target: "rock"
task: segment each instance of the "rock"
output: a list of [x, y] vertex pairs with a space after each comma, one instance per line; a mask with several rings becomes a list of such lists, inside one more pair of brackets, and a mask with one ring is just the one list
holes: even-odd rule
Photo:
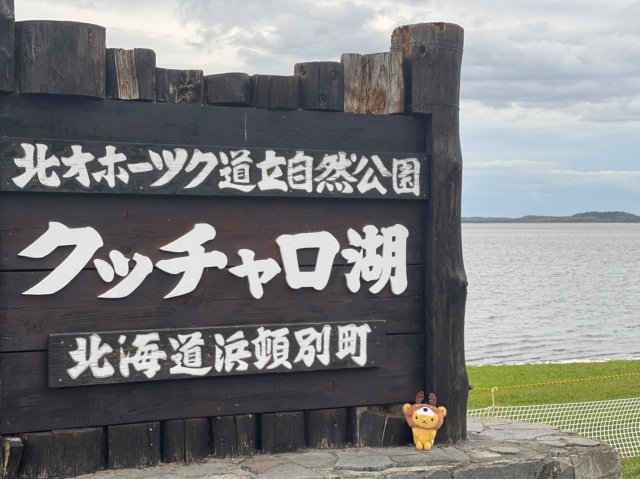
[[622, 479], [622, 473], [618, 455], [614, 450], [608, 451], [601, 451], [575, 455], [571, 458], [573, 466], [575, 470], [575, 479]]
[[334, 470], [374, 471], [381, 471], [393, 467], [394, 463], [386, 455], [364, 452], [338, 452], [338, 460], [334, 466]]

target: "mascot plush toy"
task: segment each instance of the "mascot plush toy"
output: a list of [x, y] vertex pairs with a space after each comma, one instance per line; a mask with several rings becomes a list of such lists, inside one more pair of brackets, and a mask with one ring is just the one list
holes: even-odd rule
[[441, 426], [447, 410], [443, 407], [436, 407], [436, 397], [434, 393], [429, 394], [429, 404], [422, 404], [425, 396], [424, 391], [419, 391], [416, 397], [416, 404], [412, 405], [408, 403], [403, 406], [402, 410], [408, 424], [412, 429], [414, 442], [418, 450], [430, 450], [434, 442], [436, 436], [436, 432]]

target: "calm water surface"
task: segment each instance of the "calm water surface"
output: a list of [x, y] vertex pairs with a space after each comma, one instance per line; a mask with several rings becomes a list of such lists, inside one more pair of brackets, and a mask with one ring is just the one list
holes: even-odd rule
[[462, 224], [464, 258], [469, 284], [466, 311], [466, 358], [468, 364], [488, 364], [640, 357], [640, 224]]

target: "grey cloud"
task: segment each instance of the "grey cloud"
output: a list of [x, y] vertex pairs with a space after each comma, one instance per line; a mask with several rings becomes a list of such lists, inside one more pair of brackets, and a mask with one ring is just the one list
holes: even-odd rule
[[[247, 1], [236, 4], [231, 9], [225, 1], [212, 1], [182, 0], [180, 12], [183, 20], [197, 23], [199, 35], [206, 41], [203, 47], [215, 54], [216, 48], [223, 46], [237, 47], [238, 56], [252, 73], [270, 73], [289, 74], [293, 72], [293, 64], [300, 61], [331, 60], [338, 61], [342, 52], [369, 50], [376, 42], [377, 32], [371, 32], [365, 25], [374, 18], [375, 12], [373, 8], [348, 2], [324, 2], [286, 0], [277, 2]], [[386, 44], [389, 40], [383, 39], [379, 44]]]
[[[462, 90], [465, 98], [478, 100], [501, 109], [517, 102], [522, 107], [570, 108], [582, 103], [576, 112], [589, 121], [610, 121], [613, 117], [617, 122], [629, 116], [624, 114], [611, 114], [611, 109], [624, 110], [627, 104], [640, 97], [638, 81], [640, 74], [640, 30], [628, 17], [640, 14], [640, 4], [619, 8], [610, 4], [591, 2], [570, 2], [554, 3], [554, 7], [542, 12], [537, 10], [545, 3], [531, 2], [529, 6], [520, 6], [518, 17], [504, 16], [503, 25], [479, 23], [467, 31]], [[600, 116], [596, 105], [609, 102], [609, 114]], [[532, 20], [526, 19], [529, 12]]]

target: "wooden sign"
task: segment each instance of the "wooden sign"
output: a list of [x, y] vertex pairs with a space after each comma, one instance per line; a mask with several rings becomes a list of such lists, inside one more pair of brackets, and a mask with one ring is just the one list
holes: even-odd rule
[[[0, 139], [0, 303], [4, 412], [0, 426], [3, 433], [156, 420], [172, 417], [206, 417], [216, 403], [216, 414], [275, 412], [400, 401], [419, 387], [423, 367], [424, 311], [424, 208], [428, 195], [429, 164], [421, 119], [399, 116], [382, 118], [321, 112], [263, 110], [131, 102], [88, 102], [76, 98], [27, 100], [18, 95], [0, 101], [0, 127], [7, 136]], [[268, 331], [288, 331], [288, 365], [262, 367], [253, 342]], [[296, 333], [313, 329], [318, 334], [330, 330], [330, 361], [305, 364]], [[183, 342], [199, 347], [201, 376], [170, 373]], [[367, 359], [335, 356], [341, 351], [340, 332], [354, 330], [367, 332]], [[227, 367], [220, 355], [229, 344], [246, 342], [245, 357]], [[151, 377], [135, 367], [149, 350], [160, 368]], [[179, 141], [171, 134], [194, 122], [205, 126]], [[194, 398], [186, 410], [171, 399], [179, 390]], [[34, 400], [14, 415], [11, 404], [27, 393]], [[135, 383], [138, 393], [120, 407], [123, 388]], [[154, 409], [140, 408], [136, 401], [154, 402]], [[419, 141], [406, 139], [410, 130], [423, 136]], [[102, 409], [87, 409], [99, 396]], [[73, 415], [55, 412], [72, 405]], [[249, 387], [257, 401], [245, 398]], [[124, 131], [122, 121], [135, 121]]]
[[[458, 95], [462, 29], [443, 23], [394, 31], [391, 54], [344, 57], [344, 61], [298, 63], [291, 77], [233, 73], [207, 76], [200, 70], [156, 69], [153, 51], [106, 50], [103, 28], [68, 22], [17, 22], [13, 55], [0, 55], [0, 91], [14, 92], [0, 95], [0, 435], [201, 419], [215, 417], [250, 415], [268, 425], [274, 414], [297, 412], [298, 421], [311, 411], [409, 402], [419, 390], [434, 391], [450, 413], [438, 437], [447, 440], [464, 439], [467, 383], [464, 365], [463, 326], [466, 285], [460, 246], [460, 183], [462, 167], [458, 133]], [[1, 76], [15, 71], [15, 82]], [[1, 35], [2, 46], [14, 44]], [[62, 67], [51, 58], [65, 58]], [[62, 40], [95, 38], [88, 42]]]
[[373, 367], [384, 366], [386, 353], [384, 320], [343, 324], [292, 324], [264, 325], [257, 327], [221, 327], [184, 330], [132, 331], [50, 335], [49, 343], [49, 387], [85, 386], [85, 385], [234, 375]]
[[400, 155], [364, 152], [230, 148], [199, 146], [144, 145], [96, 142], [76, 142], [7, 138], [0, 143], [0, 154], [4, 160], [0, 167], [0, 190], [7, 191], [213, 195], [288, 196], [399, 198], [426, 198], [427, 192], [424, 169], [426, 161], [425, 155]]

